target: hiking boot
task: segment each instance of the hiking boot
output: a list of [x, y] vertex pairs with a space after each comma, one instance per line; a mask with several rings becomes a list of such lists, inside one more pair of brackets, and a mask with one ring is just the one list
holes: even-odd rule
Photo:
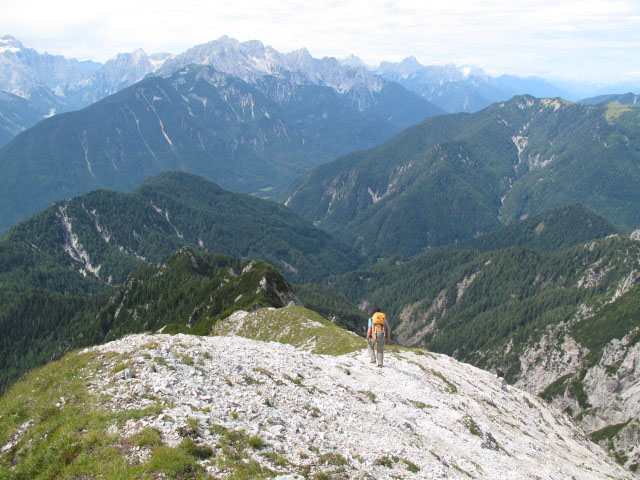
[[382, 364], [378, 364], [377, 367], [381, 368], [384, 366]]
[[370, 360], [371, 365], [372, 364], [375, 364], [377, 362], [374, 360]]

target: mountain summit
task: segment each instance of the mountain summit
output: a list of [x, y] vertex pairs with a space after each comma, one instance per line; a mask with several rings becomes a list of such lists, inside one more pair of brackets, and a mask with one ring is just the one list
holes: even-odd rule
[[[28, 476], [35, 474], [34, 465], [45, 465], [48, 478], [116, 471], [128, 477], [144, 474], [234, 476], [257, 478], [275, 476], [292, 480], [301, 476], [317, 478], [438, 478], [463, 479], [530, 478], [631, 479], [631, 475], [613, 462], [599, 447], [589, 442], [569, 419], [533, 396], [513, 388], [504, 389], [495, 376], [443, 356], [420, 351], [388, 353], [386, 369], [372, 369], [363, 350], [341, 356], [317, 355], [287, 345], [230, 337], [137, 335], [71, 355], [57, 363], [34, 372], [8, 392], [0, 404], [5, 415], [0, 418], [0, 474]], [[22, 392], [33, 391], [23, 399]]]
[[10, 35], [5, 35], [0, 38], [0, 53], [7, 52], [16, 53], [24, 49], [24, 47], [21, 42], [14, 37]]

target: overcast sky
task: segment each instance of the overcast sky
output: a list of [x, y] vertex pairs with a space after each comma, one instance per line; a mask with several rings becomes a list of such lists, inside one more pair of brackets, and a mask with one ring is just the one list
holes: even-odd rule
[[422, 64], [474, 64], [492, 73], [509, 73], [590, 80], [616, 81], [640, 77], [640, 0], [421, 0], [364, 0], [342, 1], [307, 0], [100, 0], [0, 0], [0, 34], [12, 34], [28, 47], [76, 58], [104, 61], [119, 53], [141, 48], [150, 53], [163, 51], [177, 53], [227, 34], [242, 41], [257, 39], [281, 51], [290, 51], [304, 46], [316, 57], [357, 55], [371, 65], [383, 60], [396, 61], [413, 54]]

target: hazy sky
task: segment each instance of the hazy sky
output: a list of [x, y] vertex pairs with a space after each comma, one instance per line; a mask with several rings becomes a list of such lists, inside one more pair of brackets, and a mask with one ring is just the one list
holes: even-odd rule
[[365, 0], [343, 1], [304, 0], [220, 0], [100, 0], [0, 0], [0, 34], [12, 34], [29, 47], [76, 58], [104, 61], [118, 53], [142, 48], [149, 53], [164, 51], [176, 54], [194, 45], [228, 35], [242, 41], [257, 39], [283, 52], [305, 47], [316, 57], [357, 55], [371, 65], [383, 60], [396, 61], [413, 54], [423, 64], [474, 64], [492, 73], [540, 74], [545, 76], [608, 81], [640, 78], [640, 0], [421, 0]]

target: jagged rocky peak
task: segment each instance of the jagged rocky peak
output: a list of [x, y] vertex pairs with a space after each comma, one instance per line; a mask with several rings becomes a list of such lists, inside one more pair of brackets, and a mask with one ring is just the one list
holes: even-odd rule
[[193, 63], [198, 64], [210, 65], [223, 72], [232, 74], [246, 81], [253, 81], [257, 75], [271, 74], [280, 54], [270, 47], [265, 47], [258, 39], [242, 43], [225, 35], [211, 42], [195, 46], [167, 61], [160, 69], [159, 74], [168, 75], [182, 67]]
[[251, 83], [266, 75], [273, 75], [291, 80], [298, 84], [312, 84], [329, 86], [341, 92], [348, 90], [355, 84], [364, 82], [370, 88], [379, 91], [384, 81], [368, 70], [365, 65], [345, 64], [332, 57], [314, 58], [305, 47], [285, 54], [257, 40], [241, 42], [226, 35], [216, 40], [196, 46], [167, 61], [158, 71], [163, 75], [169, 75], [180, 68], [192, 63], [210, 65], [223, 72], [231, 74]]
[[[283, 55], [284, 63], [287, 68], [294, 71], [304, 72], [308, 74], [317, 69], [318, 64], [318, 60], [313, 57], [307, 49], [305, 47], [289, 52]], [[320, 60], [324, 65], [329, 65], [333, 66], [332, 58], [326, 57]], [[312, 74], [310, 80], [314, 81], [314, 80], [318, 81], [321, 78], [314, 78]]]
[[103, 68], [104, 71], [115, 70], [123, 68], [132, 68], [139, 64], [148, 62], [149, 57], [144, 50], [139, 48], [130, 53], [121, 53], [117, 54], [116, 58], [110, 60], [106, 62]]
[[359, 57], [352, 54], [338, 61], [343, 65], [350, 66], [348, 67], [355, 68], [368, 68], [364, 61], [360, 58]]
[[67, 97], [80, 96], [79, 104], [91, 103], [104, 97], [140, 80], [160, 67], [172, 55], [162, 53], [149, 56], [144, 50], [139, 48], [132, 52], [122, 53], [117, 54], [115, 58], [109, 60], [98, 70], [89, 77], [67, 86], [66, 91]]
[[15, 53], [19, 51], [25, 49], [22, 43], [14, 37], [10, 35], [5, 35], [0, 38], [0, 53], [8, 52]]
[[420, 75], [421, 82], [457, 82], [469, 79], [480, 79], [484, 81], [488, 81], [492, 78], [483, 70], [475, 65], [456, 65], [451, 63], [444, 65], [432, 65], [426, 66], [421, 64], [413, 55], [404, 59], [400, 62], [381, 62], [377, 70], [381, 74], [388, 75], [394, 78], [407, 78], [414, 75]]
[[390, 62], [384, 61], [380, 63], [378, 70], [382, 73], [394, 73], [402, 75], [407, 75], [415, 72], [425, 67], [413, 56], [409, 56], [411, 57], [407, 57], [398, 63], [394, 62]]
[[[365, 349], [338, 356], [313, 354], [285, 344], [263, 342], [237, 337], [201, 337], [185, 335], [135, 335], [72, 355], [32, 373], [3, 398], [6, 414], [0, 417], [0, 473], [31, 472], [34, 457], [42, 450], [56, 452], [57, 435], [42, 435], [41, 431], [65, 431], [66, 423], [81, 421], [82, 429], [72, 430], [79, 447], [66, 454], [60, 473], [95, 474], [95, 468], [105, 469], [118, 459], [119, 472], [137, 471], [165, 475], [186, 471], [222, 479], [243, 472], [255, 478], [267, 475], [292, 480], [296, 478], [413, 479], [435, 478], [464, 479], [531, 478], [628, 479], [632, 478], [596, 445], [588, 441], [568, 418], [533, 396], [502, 384], [495, 376], [444, 356], [418, 351], [387, 351], [384, 369], [372, 368]], [[119, 455], [103, 455], [115, 449]]]

